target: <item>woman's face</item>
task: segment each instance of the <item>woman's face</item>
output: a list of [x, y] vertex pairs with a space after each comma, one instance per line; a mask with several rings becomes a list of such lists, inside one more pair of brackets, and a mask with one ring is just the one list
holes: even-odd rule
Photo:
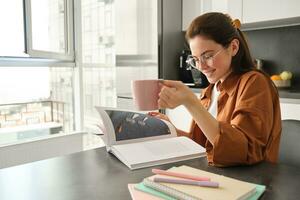
[[191, 49], [192, 55], [196, 61], [196, 66], [207, 78], [210, 83], [215, 83], [219, 81], [224, 81], [226, 77], [230, 74], [231, 70], [231, 63], [232, 57], [236, 54], [238, 47], [238, 40], [234, 39], [226, 49], [221, 45], [212, 40], [202, 36], [196, 36], [188, 41]]

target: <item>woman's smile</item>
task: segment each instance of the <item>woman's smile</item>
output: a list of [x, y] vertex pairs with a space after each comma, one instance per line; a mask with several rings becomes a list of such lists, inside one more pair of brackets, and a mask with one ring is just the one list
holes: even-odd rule
[[203, 70], [202, 72], [205, 76], [210, 77], [212, 76], [215, 71], [215, 69], [211, 69], [207, 70]]

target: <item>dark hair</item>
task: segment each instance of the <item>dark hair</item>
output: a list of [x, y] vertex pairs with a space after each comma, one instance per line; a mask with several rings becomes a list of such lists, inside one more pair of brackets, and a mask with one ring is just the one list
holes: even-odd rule
[[231, 67], [234, 73], [244, 73], [256, 69], [248, 47], [247, 43], [243, 34], [237, 26], [237, 28], [232, 20], [229, 15], [226, 15], [222, 13], [214, 12], [210, 12], [197, 17], [192, 21], [187, 30], [185, 36], [188, 41], [198, 35], [200, 35], [212, 40], [226, 48], [230, 44], [233, 39], [238, 39], [240, 44], [239, 45], [239, 49], [236, 55], [232, 59]]

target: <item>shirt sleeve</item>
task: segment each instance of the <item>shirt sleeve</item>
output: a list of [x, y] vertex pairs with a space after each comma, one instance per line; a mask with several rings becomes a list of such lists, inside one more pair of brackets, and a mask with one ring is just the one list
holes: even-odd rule
[[273, 103], [271, 89], [267, 90], [270, 88], [270, 84], [263, 75], [255, 76], [251, 76], [244, 84], [243, 88], [238, 89], [236, 105], [232, 115], [230, 123], [222, 121], [219, 121], [220, 134], [217, 137], [214, 143], [209, 151], [212, 156], [213, 163], [217, 165], [223, 165], [252, 164], [264, 160], [264, 150], [266, 147], [271, 132], [273, 120]]
[[195, 121], [193, 119], [190, 130], [190, 134], [189, 137], [197, 143], [204, 147], [206, 147], [207, 139], [205, 135], [203, 134], [201, 129], [197, 126]]

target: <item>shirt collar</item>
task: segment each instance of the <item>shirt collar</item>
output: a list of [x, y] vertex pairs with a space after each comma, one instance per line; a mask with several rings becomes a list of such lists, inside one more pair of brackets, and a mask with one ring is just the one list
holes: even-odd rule
[[[238, 74], [232, 73], [230, 74], [229, 74], [227, 78], [222, 82], [217, 85], [218, 89], [221, 93], [225, 92], [226, 93], [230, 96], [232, 96], [235, 92], [238, 85], [237, 83], [240, 77], [240, 75]], [[207, 88], [205, 88], [202, 94], [201, 99], [206, 98], [204, 97], [211, 98], [212, 94], [212, 90], [214, 86], [214, 84], [210, 84]]]

